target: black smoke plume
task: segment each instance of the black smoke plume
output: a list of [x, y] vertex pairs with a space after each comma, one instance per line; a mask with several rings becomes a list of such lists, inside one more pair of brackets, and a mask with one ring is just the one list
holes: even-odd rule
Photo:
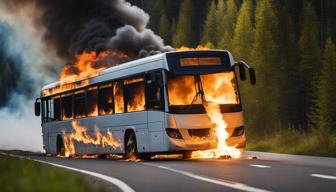
[[146, 56], [160, 52], [169, 51], [173, 48], [163, 45], [163, 40], [146, 27], [149, 17], [144, 11], [137, 7], [132, 5], [124, 0], [68, 0], [64, 1], [60, 0], [8, 0], [11, 7], [15, 7], [32, 3], [34, 3], [37, 10], [36, 24], [41, 24], [45, 27], [46, 31], [44, 36], [44, 40], [55, 49], [60, 57], [70, 60], [77, 54], [87, 51], [95, 51], [99, 52], [105, 50], [123, 51], [131, 58], [137, 58]]

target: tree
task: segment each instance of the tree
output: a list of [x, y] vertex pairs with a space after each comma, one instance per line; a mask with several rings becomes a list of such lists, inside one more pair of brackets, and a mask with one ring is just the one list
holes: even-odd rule
[[170, 24], [168, 19], [164, 11], [162, 11], [162, 15], [161, 15], [158, 29], [158, 33], [161, 38], [163, 38], [165, 43], [169, 44], [171, 43], [171, 39]]
[[251, 102], [254, 108], [253, 114], [251, 114], [252, 126], [253, 128], [257, 128], [254, 133], [259, 132], [259, 136], [263, 133], [269, 133], [280, 128], [279, 107], [279, 82], [278, 43], [278, 18], [272, 5], [269, 0], [259, 0], [257, 4], [255, 22], [256, 22], [253, 52], [253, 62], [258, 75], [258, 83], [254, 88], [255, 94], [251, 96], [255, 98]]
[[235, 1], [236, 0], [227, 0], [226, 4], [226, 8], [224, 16], [224, 18], [217, 17], [218, 21], [217, 22], [217, 38], [219, 42], [218, 47], [222, 49], [226, 49], [231, 50], [232, 46], [232, 42], [234, 31], [235, 26], [237, 18], [238, 10], [237, 12], [237, 7]]
[[334, 43], [333, 43], [331, 38], [328, 38], [325, 47], [323, 55], [321, 75], [320, 76], [317, 89], [317, 99], [315, 100], [316, 104], [314, 108], [313, 112], [311, 116], [312, 123], [315, 133], [318, 137], [320, 142], [323, 146], [328, 147], [330, 143], [330, 134], [336, 130], [336, 110], [334, 106], [334, 101], [336, 97], [336, 88], [335, 84], [336, 78], [336, 48]]
[[215, 45], [217, 40], [216, 37], [217, 33], [216, 32], [216, 24], [217, 26], [216, 19], [216, 2], [213, 0], [211, 3], [203, 28], [202, 41], [201, 41], [204, 45], [208, 43]]
[[193, 46], [194, 42], [195, 42], [194, 37], [195, 35], [193, 31], [193, 25], [191, 21], [193, 20], [193, 5], [191, 1], [192, 0], [183, 0], [181, 6], [179, 13], [178, 19], [174, 35], [173, 36], [173, 46], [176, 47], [180, 47], [183, 45], [189, 46]]
[[254, 41], [253, 36], [254, 38], [254, 35], [252, 23], [252, 19], [253, 5], [251, 0], [244, 0], [244, 1], [239, 11], [239, 12], [236, 25], [235, 24], [234, 35], [232, 45], [232, 51], [236, 59], [239, 60], [251, 61], [250, 58], [253, 45]]
[[297, 128], [300, 126], [299, 111], [298, 99], [299, 92], [297, 84], [292, 82], [298, 82], [298, 65], [299, 57], [297, 36], [295, 32], [295, 28], [292, 15], [293, 9], [292, 0], [285, 0], [283, 5], [280, 9], [280, 15], [279, 20], [281, 28], [279, 47], [281, 55], [278, 61], [282, 64], [280, 66], [281, 81], [279, 82], [281, 95], [280, 108], [279, 107], [282, 123], [283, 125], [287, 125], [291, 127]]
[[299, 69], [299, 83], [298, 81], [300, 95], [299, 96], [298, 102], [301, 107], [300, 110], [300, 120], [304, 128], [308, 125], [310, 111], [313, 103], [311, 102], [316, 94], [316, 90], [314, 86], [317, 80], [317, 76], [320, 66], [320, 52], [318, 43], [317, 22], [317, 17], [315, 11], [310, 3], [306, 3], [304, 7], [303, 13], [301, 17], [301, 30], [299, 42], [299, 52], [300, 56]]

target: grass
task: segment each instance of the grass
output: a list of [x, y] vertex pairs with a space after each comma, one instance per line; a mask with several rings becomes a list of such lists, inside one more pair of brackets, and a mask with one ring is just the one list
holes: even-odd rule
[[247, 150], [261, 151], [270, 152], [306, 155], [322, 156], [331, 157], [336, 157], [336, 134], [326, 134], [315, 132], [309, 133], [307, 134], [302, 131], [298, 131], [289, 129], [287, 130], [283, 130], [273, 134], [268, 137], [261, 138], [257, 139], [253, 138], [249, 138], [247, 145]]
[[43, 192], [41, 191], [56, 192], [63, 191], [80, 192], [91, 191], [89, 192], [103, 191], [102, 188], [95, 185], [91, 186], [85, 178], [80, 174], [47, 165], [42, 164], [28, 160], [21, 159], [7, 156], [3, 155], [0, 155], [0, 180], [1, 192], [14, 192], [18, 191], [23, 192]]

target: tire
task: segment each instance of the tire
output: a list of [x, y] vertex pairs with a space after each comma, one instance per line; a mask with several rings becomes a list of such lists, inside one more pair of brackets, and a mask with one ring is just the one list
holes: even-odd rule
[[63, 140], [61, 136], [59, 135], [57, 138], [57, 143], [56, 148], [57, 146], [56, 150], [57, 156], [65, 156], [65, 149]]
[[134, 132], [132, 130], [126, 139], [125, 146], [125, 158], [131, 160], [141, 159], [146, 160], [150, 160], [151, 156], [148, 154], [139, 154], [137, 151], [137, 147], [136, 136]]
[[182, 159], [191, 159], [192, 157], [192, 152], [194, 151], [187, 151], [182, 154]]

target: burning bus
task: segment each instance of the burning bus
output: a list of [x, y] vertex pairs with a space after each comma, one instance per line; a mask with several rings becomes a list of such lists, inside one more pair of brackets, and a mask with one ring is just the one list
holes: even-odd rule
[[254, 69], [244, 62], [235, 62], [230, 52], [219, 50], [187, 50], [163, 53], [132, 61], [98, 71], [94, 76], [49, 84], [42, 89], [40, 98], [36, 99], [35, 108], [35, 114], [42, 117], [43, 146], [47, 154], [67, 156], [96, 154], [94, 155], [122, 154], [127, 158], [134, 157], [147, 159], [156, 154], [183, 154], [184, 158], [196, 157], [205, 158], [216, 158], [222, 156], [240, 157], [245, 148], [246, 142], [242, 107], [236, 73], [239, 72], [240, 80], [246, 80], [246, 68], [249, 75], [251, 84], [255, 84], [256, 80]]

